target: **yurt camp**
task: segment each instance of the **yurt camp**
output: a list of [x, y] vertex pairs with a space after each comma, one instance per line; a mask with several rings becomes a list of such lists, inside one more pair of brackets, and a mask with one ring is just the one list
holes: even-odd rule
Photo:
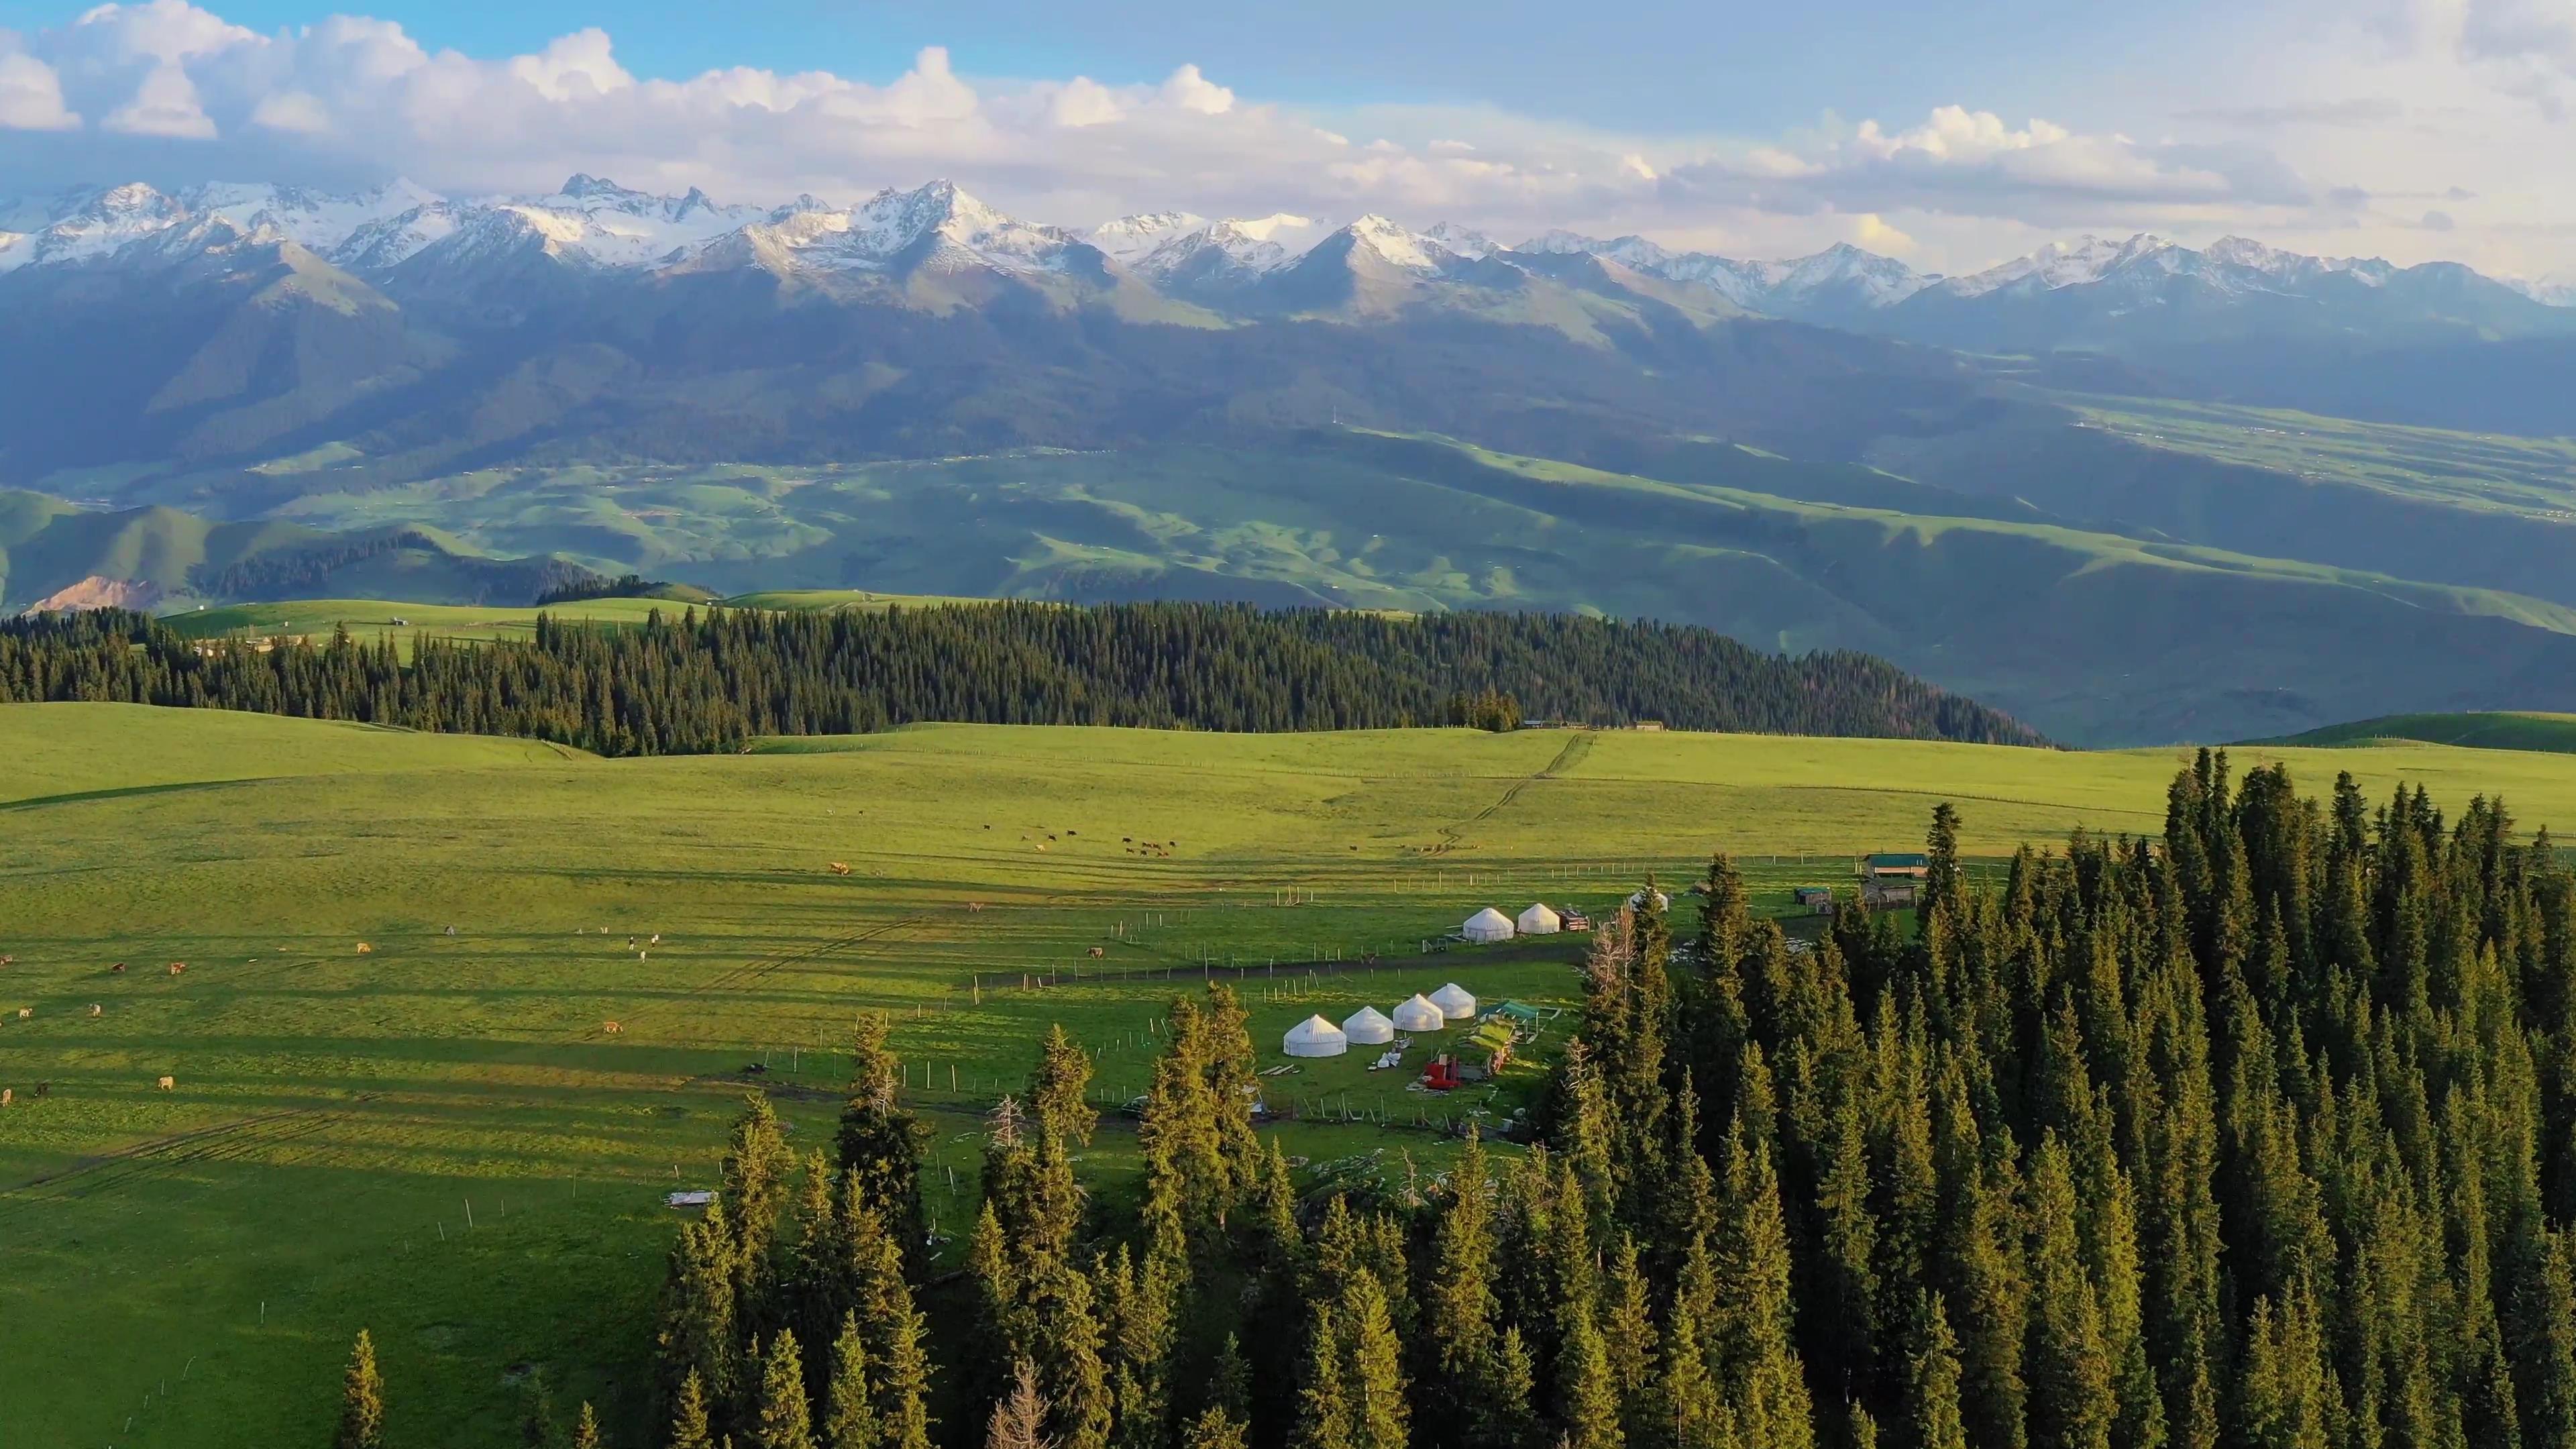
[[1343, 1054], [1348, 1049], [1348, 1039], [1343, 1031], [1317, 1013], [1284, 1033], [1283, 1052], [1292, 1057], [1331, 1057]]
[[1515, 929], [1512, 919], [1488, 906], [1466, 920], [1461, 929], [1461, 935], [1470, 943], [1489, 943], [1507, 940], [1513, 937]]
[[1542, 935], [1559, 933], [1562, 928], [1562, 920], [1558, 913], [1543, 903], [1534, 903], [1520, 913], [1516, 922], [1517, 933], [1521, 935]]
[[1477, 999], [1457, 983], [1451, 981], [1430, 994], [1426, 999], [1438, 1008], [1446, 1021], [1458, 1021], [1472, 1019], [1477, 1013]]
[[1446, 1019], [1440, 1008], [1423, 995], [1418, 994], [1396, 1006], [1392, 1015], [1393, 1025], [1399, 1031], [1411, 1033], [1437, 1032], [1443, 1029]]
[[1395, 1033], [1394, 1024], [1389, 1017], [1372, 1006], [1365, 1006], [1344, 1020], [1340, 1029], [1349, 1043], [1357, 1045], [1382, 1045], [1392, 1041]]

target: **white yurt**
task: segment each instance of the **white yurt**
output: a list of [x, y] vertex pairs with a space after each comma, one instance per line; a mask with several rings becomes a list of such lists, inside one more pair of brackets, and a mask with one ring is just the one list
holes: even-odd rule
[[1487, 943], [1510, 939], [1516, 933], [1512, 920], [1494, 908], [1489, 907], [1481, 910], [1462, 924], [1461, 933], [1468, 942]]
[[1389, 1017], [1372, 1006], [1364, 1006], [1343, 1021], [1341, 1030], [1349, 1043], [1360, 1045], [1382, 1045], [1392, 1041], [1396, 1029]]
[[1440, 1008], [1421, 994], [1417, 994], [1394, 1008], [1393, 1023], [1397, 1030], [1410, 1033], [1436, 1032], [1443, 1029], [1446, 1019]]
[[1543, 903], [1534, 903], [1518, 915], [1516, 923], [1517, 933], [1523, 935], [1540, 935], [1559, 933], [1563, 927], [1560, 915]]
[[1342, 1055], [1347, 1049], [1348, 1040], [1343, 1031], [1318, 1014], [1290, 1029], [1283, 1038], [1283, 1052], [1292, 1057], [1326, 1057]]
[[[1644, 910], [1646, 905], [1646, 892], [1642, 888], [1629, 896], [1627, 904], [1631, 909]], [[1667, 894], [1659, 890], [1654, 893], [1654, 903], [1657, 910], [1669, 909], [1670, 900]]]
[[1442, 1012], [1444, 1018], [1451, 1021], [1468, 1020], [1475, 1016], [1477, 1009], [1477, 998], [1456, 983], [1451, 981], [1429, 995], [1427, 999]]

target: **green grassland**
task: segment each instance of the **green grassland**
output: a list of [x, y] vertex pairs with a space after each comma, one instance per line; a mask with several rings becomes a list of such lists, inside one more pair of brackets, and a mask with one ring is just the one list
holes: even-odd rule
[[[1457, 980], [1482, 995], [1570, 1006], [1579, 939], [1419, 954], [1478, 905], [1611, 905], [1648, 869], [1674, 881], [1719, 846], [1745, 857], [1761, 908], [1786, 914], [1790, 885], [1847, 882], [1851, 853], [1917, 842], [1936, 799], [1961, 805], [1971, 852], [1993, 857], [2024, 838], [2157, 830], [2175, 751], [2086, 754], [1899, 742], [1552, 731], [1267, 735], [933, 726], [729, 756], [610, 761], [539, 745], [206, 711], [49, 704], [0, 709], [0, 1023], [0, 1077], [18, 1099], [0, 1118], [0, 1318], [13, 1328], [0, 1386], [15, 1443], [219, 1448], [300, 1442], [327, 1422], [341, 1350], [362, 1323], [382, 1344], [398, 1446], [504, 1443], [529, 1374], [605, 1406], [621, 1442], [644, 1443], [643, 1335], [673, 1222], [659, 1195], [706, 1180], [753, 1063], [805, 1149], [826, 1146], [854, 1013], [885, 1008], [937, 1138], [929, 1207], [948, 1232], [973, 1205], [976, 1115], [1026, 1070], [1043, 1027], [1061, 1021], [1097, 1053], [1105, 1106], [1143, 1089], [1167, 999], [1233, 967], [1267, 1067], [1286, 1026]], [[1355, 1055], [1266, 1079], [1286, 1149], [1317, 1164], [1376, 1152], [1375, 1172], [1438, 1167], [1444, 1146], [1417, 1118], [1510, 1111], [1552, 1049], [1559, 1019], [1522, 1075], [1457, 1098], [1429, 1099]], [[2239, 762], [2280, 757], [2313, 783], [2349, 767], [2374, 795], [2419, 780], [2447, 805], [2500, 791], [2527, 826], [2576, 820], [2576, 760], [2415, 745], [2381, 750], [2244, 749]], [[1086, 1169], [1115, 1193], [1130, 1140], [1113, 1111]]]
[[2408, 742], [2528, 752], [2576, 753], [2576, 715], [2517, 712], [2395, 715], [2328, 727], [2275, 742], [2282, 745], [2327, 747]]
[[2073, 525], [2031, 508], [1927, 486], [1863, 467], [1795, 461], [1717, 443], [1665, 450], [1623, 473], [1347, 428], [1277, 435], [1259, 447], [1165, 446], [1109, 452], [1050, 451], [829, 467], [573, 468], [332, 494], [325, 479], [291, 505], [303, 522], [345, 531], [432, 524], [455, 531], [460, 547], [496, 554], [562, 553], [596, 569], [684, 579], [766, 606], [806, 606], [815, 590], [939, 597], [1208, 598], [1407, 611], [1519, 607], [1704, 624], [1766, 649], [1862, 649], [2023, 717], [2053, 737], [2088, 744], [2276, 735], [2400, 707], [2563, 706], [2546, 681], [2576, 676], [2576, 602]]
[[2499, 509], [2558, 522], [2576, 522], [2576, 438], [2539, 438], [2368, 422], [2293, 411], [2163, 399], [2121, 399], [2108, 404], [2079, 406], [2088, 423], [2141, 444], [2282, 471], [2313, 482], [2342, 483], [2456, 507]]

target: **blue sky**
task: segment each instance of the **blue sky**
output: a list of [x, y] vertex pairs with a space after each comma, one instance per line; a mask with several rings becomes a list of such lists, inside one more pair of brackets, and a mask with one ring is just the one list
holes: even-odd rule
[[[1266, 98], [1323, 106], [1419, 101], [1489, 105], [1630, 130], [1764, 129], [1826, 111], [1919, 113], [1972, 91], [2000, 102], [2063, 107], [2078, 100], [2107, 58], [2179, 41], [2209, 6], [2200, 0], [2153, 6], [2099, 6], [2056, 0], [1993, 0], [1960, 10], [1883, 0], [1828, 5], [1627, 0], [1607, 24], [1584, 23], [1582, 6], [1514, 0], [1475, 5], [1390, 5], [1374, 0], [1308, 0], [1270, 7], [1195, 0], [1088, 0], [1084, 3], [933, 3], [929, 0], [628, 0], [624, 3], [385, 0], [349, 7], [400, 23], [425, 46], [492, 55], [534, 51], [556, 36], [596, 24], [613, 33], [622, 64], [639, 76], [679, 79], [722, 64], [891, 75], [925, 46], [947, 46], [963, 70], [998, 76], [1088, 75], [1106, 82], [1157, 80], [1185, 62]], [[296, 0], [240, 0], [212, 7], [233, 23], [264, 32], [311, 23], [330, 8]], [[41, 0], [0, 0], [0, 25], [24, 31], [62, 22], [71, 8]]]
[[1848, 239], [1947, 271], [1981, 265], [2078, 232], [2159, 231], [2190, 242], [2233, 232], [2325, 253], [2454, 258], [2528, 275], [2576, 271], [2576, 5], [2564, 0], [2181, 0], [2162, 5], [2015, 0], [1939, 8], [1881, 0], [1747, 5], [1664, 0], [1436, 5], [1330, 0], [1261, 7], [1192, 1], [533, 0], [512, 5], [390, 0], [152, 0], [108, 5], [0, 0], [0, 189], [27, 190], [106, 180], [262, 179], [357, 187], [403, 175], [442, 191], [543, 190], [571, 170], [752, 201], [855, 195], [944, 175], [1032, 219], [1080, 226], [1135, 209], [1458, 221], [1512, 238], [1556, 225], [1752, 255], [1787, 255]]

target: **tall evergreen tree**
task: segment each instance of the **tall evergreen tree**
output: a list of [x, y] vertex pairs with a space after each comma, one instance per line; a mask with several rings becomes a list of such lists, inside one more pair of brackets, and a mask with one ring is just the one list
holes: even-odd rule
[[334, 1440], [335, 1449], [378, 1449], [382, 1442], [384, 1412], [381, 1380], [370, 1333], [362, 1328], [355, 1338], [344, 1376], [340, 1417]]
[[760, 1356], [760, 1376], [756, 1411], [749, 1440], [754, 1449], [815, 1449], [808, 1400], [804, 1382], [802, 1353], [791, 1331], [781, 1330], [772, 1340], [767, 1352]]

